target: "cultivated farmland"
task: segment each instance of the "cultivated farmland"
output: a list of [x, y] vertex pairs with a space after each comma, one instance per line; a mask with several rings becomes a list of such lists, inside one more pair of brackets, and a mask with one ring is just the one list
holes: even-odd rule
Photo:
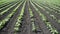
[[0, 0], [0, 34], [60, 34], [60, 0]]

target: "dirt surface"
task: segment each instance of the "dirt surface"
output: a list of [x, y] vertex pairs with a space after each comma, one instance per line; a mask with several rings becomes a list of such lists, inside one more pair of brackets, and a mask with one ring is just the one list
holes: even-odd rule
[[[0, 12], [2, 12], [8, 8], [18, 2], [16, 1], [17, 2], [13, 2], [3, 5], [4, 6], [0, 6], [0, 10], [1, 8]], [[8, 5], [9, 5], [9, 6], [8, 7]]]
[[[2, 15], [0, 15], [0, 20], [2, 20], [8, 16], [17, 6], [19, 3], [17, 5], [15, 2], [16, 5], [10, 9]], [[2, 12], [3, 12], [3, 11], [2, 10]]]
[[[23, 21], [19, 24], [21, 24], [19, 27], [19, 31], [15, 33], [18, 34], [53, 34], [51, 32], [47, 27], [46, 23], [42, 20], [40, 15], [39, 14], [35, 9], [31, 3], [30, 1], [26, 1], [26, 4], [25, 4], [23, 16], [21, 21]], [[15, 30], [14, 29], [15, 23], [16, 25], [17, 18], [20, 14], [22, 8], [25, 1], [24, 1], [16, 11], [11, 17], [9, 20], [9, 22], [8, 20], [2, 29], [0, 29], [0, 34], [6, 34], [4, 33], [9, 34], [14, 34]], [[32, 2], [35, 6], [37, 9], [38, 7], [38, 10], [46, 16], [48, 21], [51, 22], [52, 27], [56, 28], [56, 29], [59, 33], [60, 34], [60, 27], [58, 26], [60, 26], [59, 22], [58, 24], [56, 20], [55, 22], [54, 18], [53, 20], [50, 15], [45, 12], [46, 11], [48, 11], [48, 9], [44, 10], [39, 7], [34, 3]], [[0, 15], [0, 20], [4, 20], [2, 19], [6, 18], [6, 16], [12, 13], [13, 9], [17, 7], [18, 4], [22, 2], [23, 1], [20, 2], [12, 8], [6, 12], [2, 15]], [[36, 31], [33, 32], [32, 29], [32, 21], [31, 20], [33, 17], [34, 21], [34, 25], [38, 27], [36, 30]], [[30, 15], [29, 8], [31, 8], [33, 15], [33, 16], [31, 19]], [[11, 3], [14, 4], [18, 2], [16, 2]], [[55, 14], [54, 11], [53, 14]], [[6, 9], [5, 7], [4, 10]], [[8, 5], [7, 3], [6, 7], [7, 5]], [[12, 5], [11, 4], [11, 6], [12, 6]], [[49, 6], [48, 5], [48, 7], [49, 7]], [[9, 7], [7, 7], [7, 8], [8, 8]], [[51, 9], [51, 8], [50, 7], [50, 9]], [[51, 14], [52, 14], [52, 13], [51, 12]]]
[[10, 33], [14, 31], [13, 28], [14, 30], [14, 26], [17, 18], [23, 5], [23, 2], [22, 4], [18, 9], [17, 11], [11, 18], [7, 23], [3, 29], [0, 31], [7, 31], [7, 33], [5, 34], [12, 34], [14, 33]]
[[59, 33], [60, 31], [60, 26], [59, 28], [60, 24], [58, 23], [49, 16], [50, 15], [45, 12], [46, 10], [45, 11], [37, 6], [38, 5], [33, 4], [39, 9], [40, 12], [44, 14], [47, 18], [48, 21], [51, 22], [52, 27], [55, 27], [58, 31]]
[[38, 12], [34, 9], [36, 8], [32, 8], [34, 7], [30, 4], [32, 10], [35, 18], [35, 23], [36, 21], [35, 25], [36, 24], [41, 28], [42, 32], [43, 33], [40, 32], [39, 34], [41, 33], [42, 34], [51, 34], [51, 33], [45, 24], [41, 19], [39, 15], [39, 13], [36, 13]]

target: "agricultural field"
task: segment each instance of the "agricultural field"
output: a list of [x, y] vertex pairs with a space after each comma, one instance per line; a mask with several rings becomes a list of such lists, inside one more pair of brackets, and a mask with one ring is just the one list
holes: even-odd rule
[[0, 0], [0, 34], [60, 34], [60, 0]]

